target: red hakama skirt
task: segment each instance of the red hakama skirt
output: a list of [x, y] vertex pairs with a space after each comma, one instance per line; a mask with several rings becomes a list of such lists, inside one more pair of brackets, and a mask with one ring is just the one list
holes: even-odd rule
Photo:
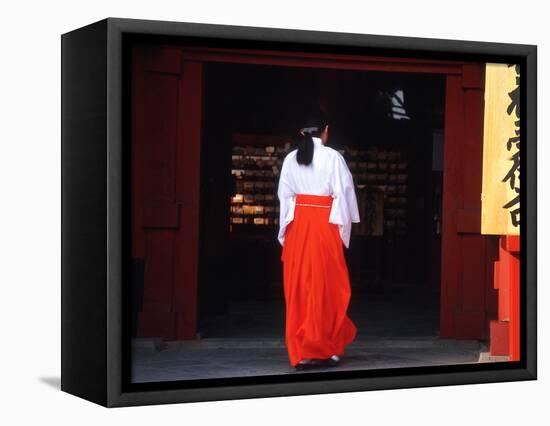
[[290, 365], [295, 366], [301, 359], [326, 359], [333, 355], [343, 355], [345, 347], [355, 339], [357, 328], [346, 314], [351, 294], [349, 276], [338, 226], [328, 222], [332, 204], [333, 197], [305, 194], [297, 194], [293, 220], [286, 226], [282, 252], [284, 288], [286, 307], [286, 325], [285, 336]]

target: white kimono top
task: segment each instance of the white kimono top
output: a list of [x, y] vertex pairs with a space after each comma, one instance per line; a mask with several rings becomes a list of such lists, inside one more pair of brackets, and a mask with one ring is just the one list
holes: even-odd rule
[[297, 149], [288, 153], [283, 162], [279, 179], [278, 190], [278, 196], [280, 203], [280, 212], [278, 240], [283, 246], [286, 227], [293, 220], [296, 194], [330, 195], [334, 198], [328, 222], [338, 225], [341, 238], [344, 244], [348, 249], [351, 230], [351, 224], [360, 222], [359, 213], [352, 175], [342, 155], [336, 150], [323, 144], [320, 138], [313, 137], [314, 149], [312, 164], [306, 165], [300, 165], [296, 160]]

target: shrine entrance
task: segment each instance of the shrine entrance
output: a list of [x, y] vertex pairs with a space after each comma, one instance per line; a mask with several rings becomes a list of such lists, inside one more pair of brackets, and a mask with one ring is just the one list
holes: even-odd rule
[[[483, 100], [483, 64], [441, 61], [270, 51], [253, 51], [167, 46], [163, 47], [136, 47], [133, 52], [132, 121], [132, 257], [143, 264], [143, 299], [137, 321], [137, 335], [160, 337], [169, 340], [191, 339], [222, 331], [207, 320], [232, 309], [228, 301], [236, 294], [267, 298], [277, 293], [280, 244], [269, 231], [278, 226], [273, 188], [261, 177], [267, 157], [284, 153], [292, 143], [290, 129], [297, 127], [290, 117], [302, 118], [301, 110], [316, 103], [337, 117], [333, 139], [335, 149], [347, 150], [346, 160], [352, 170], [363, 212], [370, 212], [355, 229], [347, 256], [353, 295], [383, 295], [390, 285], [408, 284], [400, 287], [406, 299], [407, 291], [439, 310], [437, 319], [440, 338], [487, 339], [490, 319], [496, 317], [496, 298], [492, 285], [492, 260], [496, 254], [491, 240], [480, 234], [480, 212]], [[271, 304], [274, 330], [281, 330], [283, 306]], [[261, 328], [264, 309], [245, 311], [242, 321], [253, 320]], [[236, 174], [253, 164], [255, 180], [240, 180]], [[368, 114], [384, 112], [383, 116], [365, 116], [364, 122], [350, 119], [352, 111]], [[244, 203], [244, 196], [256, 194], [261, 202]], [[360, 186], [384, 188], [378, 193], [369, 189], [363, 198]], [[415, 104], [414, 100], [436, 106], [432, 111]], [[344, 104], [353, 98], [355, 103], [346, 109]], [[261, 122], [271, 118], [271, 126]]]

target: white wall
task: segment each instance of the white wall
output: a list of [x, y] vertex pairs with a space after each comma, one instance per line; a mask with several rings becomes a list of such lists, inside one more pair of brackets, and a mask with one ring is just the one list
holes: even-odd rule
[[[40, 423], [79, 424], [188, 424], [199, 419], [222, 424], [326, 424], [369, 423], [454, 425], [469, 422], [476, 424], [520, 424], [539, 416], [548, 418], [548, 408], [543, 395], [549, 390], [547, 366], [539, 361], [539, 381], [512, 383], [385, 391], [173, 405], [107, 410], [57, 390], [60, 369], [60, 34], [108, 16], [377, 34], [539, 44], [539, 117], [549, 117], [546, 76], [550, 74], [547, 52], [548, 39], [547, 18], [542, 1], [411, 1], [399, 0], [374, 2], [332, 1], [267, 1], [247, 2], [239, 0], [223, 1], [98, 1], [53, 1], [7, 1], [2, 3], [0, 86], [0, 272], [1, 276], [0, 319], [2, 350], [0, 385], [3, 395], [0, 421], [4, 424]], [[548, 159], [548, 120], [540, 119], [539, 165]], [[542, 261], [541, 265], [539, 301], [548, 300], [548, 270]], [[548, 230], [547, 221], [539, 221], [540, 260], [545, 258]], [[548, 353], [549, 327], [539, 327], [540, 360]], [[539, 199], [539, 218], [548, 214], [548, 197]], [[548, 168], [540, 167], [539, 188], [548, 182]], [[548, 319], [550, 310], [540, 303], [539, 324]]]

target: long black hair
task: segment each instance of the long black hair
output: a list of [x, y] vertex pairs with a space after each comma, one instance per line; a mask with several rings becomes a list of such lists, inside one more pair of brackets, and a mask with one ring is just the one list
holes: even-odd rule
[[319, 137], [320, 135], [328, 124], [328, 119], [323, 113], [319, 113], [307, 120], [303, 128], [299, 131], [301, 139], [298, 145], [296, 159], [299, 164], [306, 165], [311, 164], [313, 158], [314, 144], [312, 137]]

